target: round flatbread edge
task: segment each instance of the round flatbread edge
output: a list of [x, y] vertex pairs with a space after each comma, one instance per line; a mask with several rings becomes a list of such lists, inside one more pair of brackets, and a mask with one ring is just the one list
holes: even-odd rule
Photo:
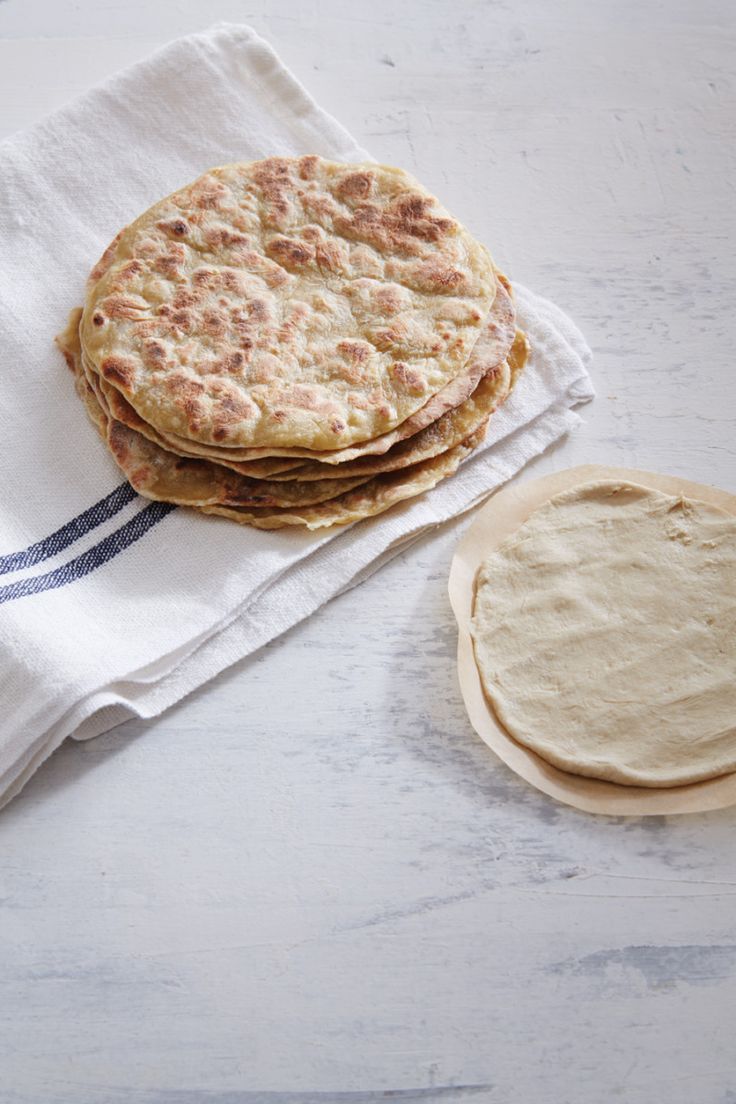
[[699, 498], [736, 516], [736, 496], [722, 490], [675, 477], [633, 469], [586, 465], [524, 483], [507, 485], [485, 504], [457, 547], [450, 570], [449, 595], [459, 628], [458, 671], [460, 685], [468, 716], [478, 735], [515, 773], [546, 794], [583, 811], [611, 815], [656, 815], [696, 812], [723, 808], [736, 803], [736, 773], [701, 782], [664, 789], [622, 785], [570, 774], [555, 767], [518, 743], [502, 728], [484, 694], [474, 655], [470, 631], [476, 571], [489, 552], [504, 542], [539, 507], [558, 494], [588, 482], [611, 479], [632, 482], [669, 494]]

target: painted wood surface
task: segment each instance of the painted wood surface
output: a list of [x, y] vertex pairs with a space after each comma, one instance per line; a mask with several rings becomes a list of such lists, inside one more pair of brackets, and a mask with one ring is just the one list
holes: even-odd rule
[[[475, 737], [462, 710], [454, 669], [455, 630], [445, 591], [450, 557], [466, 522], [458, 522], [422, 541], [361, 586], [153, 723], [127, 725], [89, 744], [64, 746], [0, 818], [0, 1100], [9, 1104], [200, 1104], [344, 1104], [385, 1099], [533, 1104], [734, 1104], [736, 1092], [736, 810], [684, 818], [598, 819], [564, 808], [515, 778]], [[585, 425], [520, 478], [589, 461], [653, 468], [736, 490], [734, 411], [736, 26], [727, 0], [446, 2], [230, 0], [5, 0], [0, 3], [0, 133], [12, 133], [167, 40], [220, 19], [249, 22], [265, 35], [321, 103], [339, 117], [375, 156], [411, 168], [490, 245], [508, 272], [570, 310], [594, 347], [598, 399], [584, 411]]]

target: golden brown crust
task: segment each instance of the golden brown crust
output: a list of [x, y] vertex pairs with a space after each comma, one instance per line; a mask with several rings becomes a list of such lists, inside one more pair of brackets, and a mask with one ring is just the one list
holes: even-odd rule
[[88, 413], [129, 482], [146, 497], [194, 507], [260, 528], [304, 527], [311, 529], [348, 524], [420, 494], [451, 474], [483, 438], [490, 414], [507, 398], [526, 360], [528, 345], [519, 330], [508, 279], [495, 270], [488, 252], [418, 184], [402, 170], [375, 164], [343, 165], [311, 155], [218, 167], [152, 207], [116, 237], [90, 273], [85, 310], [75, 312], [59, 342]]
[[[398, 442], [412, 436], [467, 399], [483, 377], [504, 361], [516, 338], [516, 313], [511, 296], [501, 284], [470, 358], [461, 371], [417, 411], [394, 429], [369, 441], [342, 449], [319, 452], [293, 447], [248, 449], [244, 450], [201, 445], [176, 434], [162, 433], [160, 437], [165, 446], [185, 455], [197, 455], [227, 463], [234, 460], [246, 462], [274, 456], [293, 457], [335, 465], [341, 465], [367, 455], [382, 455]], [[347, 377], [359, 368], [364, 356], [356, 341], [352, 353], [339, 349], [343, 359], [340, 370]], [[278, 407], [273, 416], [280, 414]]]
[[[412, 415], [463, 369], [497, 290], [489, 255], [425, 190], [403, 171], [373, 164], [348, 166], [318, 159], [271, 158], [267, 161], [216, 168], [155, 206], [127, 229], [96, 266], [99, 281], [90, 289], [82, 330], [85, 354], [100, 371], [107, 361], [109, 383], [121, 389], [142, 417], [160, 431], [212, 445], [240, 448], [280, 446], [332, 451], [385, 433]], [[347, 366], [338, 346], [344, 342], [363, 344], [365, 358]], [[230, 387], [219, 386], [227, 374]]]
[[357, 489], [321, 504], [289, 509], [236, 509], [218, 506], [202, 507], [202, 512], [218, 515], [257, 528], [270, 530], [298, 526], [313, 530], [339, 525], [344, 525], [383, 513], [402, 502], [422, 494], [453, 474], [459, 466], [482, 441], [486, 427], [486, 422], [464, 442], [436, 457], [397, 472], [380, 475], [364, 483]]
[[397, 443], [383, 455], [367, 455], [350, 462], [334, 466], [316, 462], [310, 462], [290, 471], [287, 475], [273, 474], [276, 480], [284, 478], [303, 481], [375, 475], [404, 468], [437, 455], [461, 443], [487, 421], [489, 417], [507, 398], [511, 388], [511, 371], [507, 361], [505, 361], [482, 379], [471, 396], [458, 406], [448, 411], [417, 434]]
[[[156, 445], [139, 432], [110, 415], [99, 375], [84, 370], [78, 334], [79, 311], [74, 311], [66, 331], [56, 339], [74, 375], [80, 396], [115, 460], [133, 487], [145, 497], [196, 507], [262, 529], [302, 526], [311, 529], [345, 524], [380, 513], [399, 502], [420, 494], [453, 473], [465, 457], [483, 440], [489, 412], [500, 399], [504, 387], [496, 385], [497, 379], [507, 385], [511, 374], [507, 366], [485, 377], [473, 399], [466, 404], [464, 420], [460, 415], [461, 408], [449, 412], [446, 418], [430, 425], [416, 443], [425, 447], [394, 458], [402, 462], [375, 474], [367, 470], [340, 478], [272, 481], [245, 478], [211, 462], [180, 457]], [[445, 432], [448, 428], [455, 432], [454, 440]], [[113, 401], [125, 403], [121, 396]]]
[[[113, 411], [108, 404], [100, 377], [84, 370], [78, 333], [79, 311], [73, 311], [67, 328], [57, 341], [75, 377], [77, 389], [91, 418], [106, 441], [113, 457], [133, 487], [145, 497], [186, 505], [215, 505], [269, 507], [292, 507], [322, 502], [351, 490], [368, 477], [354, 477], [310, 483], [271, 482], [266, 479], [250, 478], [210, 461], [184, 458], [165, 450], [138, 431], [144, 424], [121, 396], [117, 395], [113, 402]], [[114, 412], [124, 409], [127, 421], [137, 425], [138, 429], [117, 419]]]

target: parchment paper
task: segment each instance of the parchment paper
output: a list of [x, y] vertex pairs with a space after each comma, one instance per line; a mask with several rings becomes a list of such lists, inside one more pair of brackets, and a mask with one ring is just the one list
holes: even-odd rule
[[480, 737], [511, 769], [541, 791], [583, 811], [611, 815], [654, 815], [697, 812], [722, 808], [736, 803], [736, 773], [693, 784], [663, 789], [620, 785], [579, 776], [560, 770], [514, 740], [501, 725], [486, 698], [475, 661], [470, 629], [476, 572], [484, 559], [529, 518], [530, 514], [556, 494], [591, 481], [613, 478], [632, 482], [670, 494], [680, 494], [708, 502], [736, 515], [736, 496], [719, 489], [675, 477], [633, 469], [588, 465], [556, 473], [531, 482], [509, 484], [488, 500], [461, 541], [453, 558], [449, 580], [449, 596], [459, 626], [458, 671], [461, 690], [471, 723]]

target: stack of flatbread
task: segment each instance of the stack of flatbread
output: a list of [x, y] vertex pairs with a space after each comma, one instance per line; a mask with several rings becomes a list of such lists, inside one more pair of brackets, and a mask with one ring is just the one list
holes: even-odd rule
[[59, 341], [87, 410], [126, 477], [140, 494], [266, 529], [297, 525], [312, 529], [359, 520], [423, 492], [452, 474], [484, 437], [489, 418], [509, 394], [528, 354], [527, 339], [517, 328], [509, 281], [497, 271], [487, 250], [405, 171], [371, 163], [347, 165], [307, 156], [219, 166], [158, 203], [118, 234], [91, 273], [84, 307], [74, 311]]

